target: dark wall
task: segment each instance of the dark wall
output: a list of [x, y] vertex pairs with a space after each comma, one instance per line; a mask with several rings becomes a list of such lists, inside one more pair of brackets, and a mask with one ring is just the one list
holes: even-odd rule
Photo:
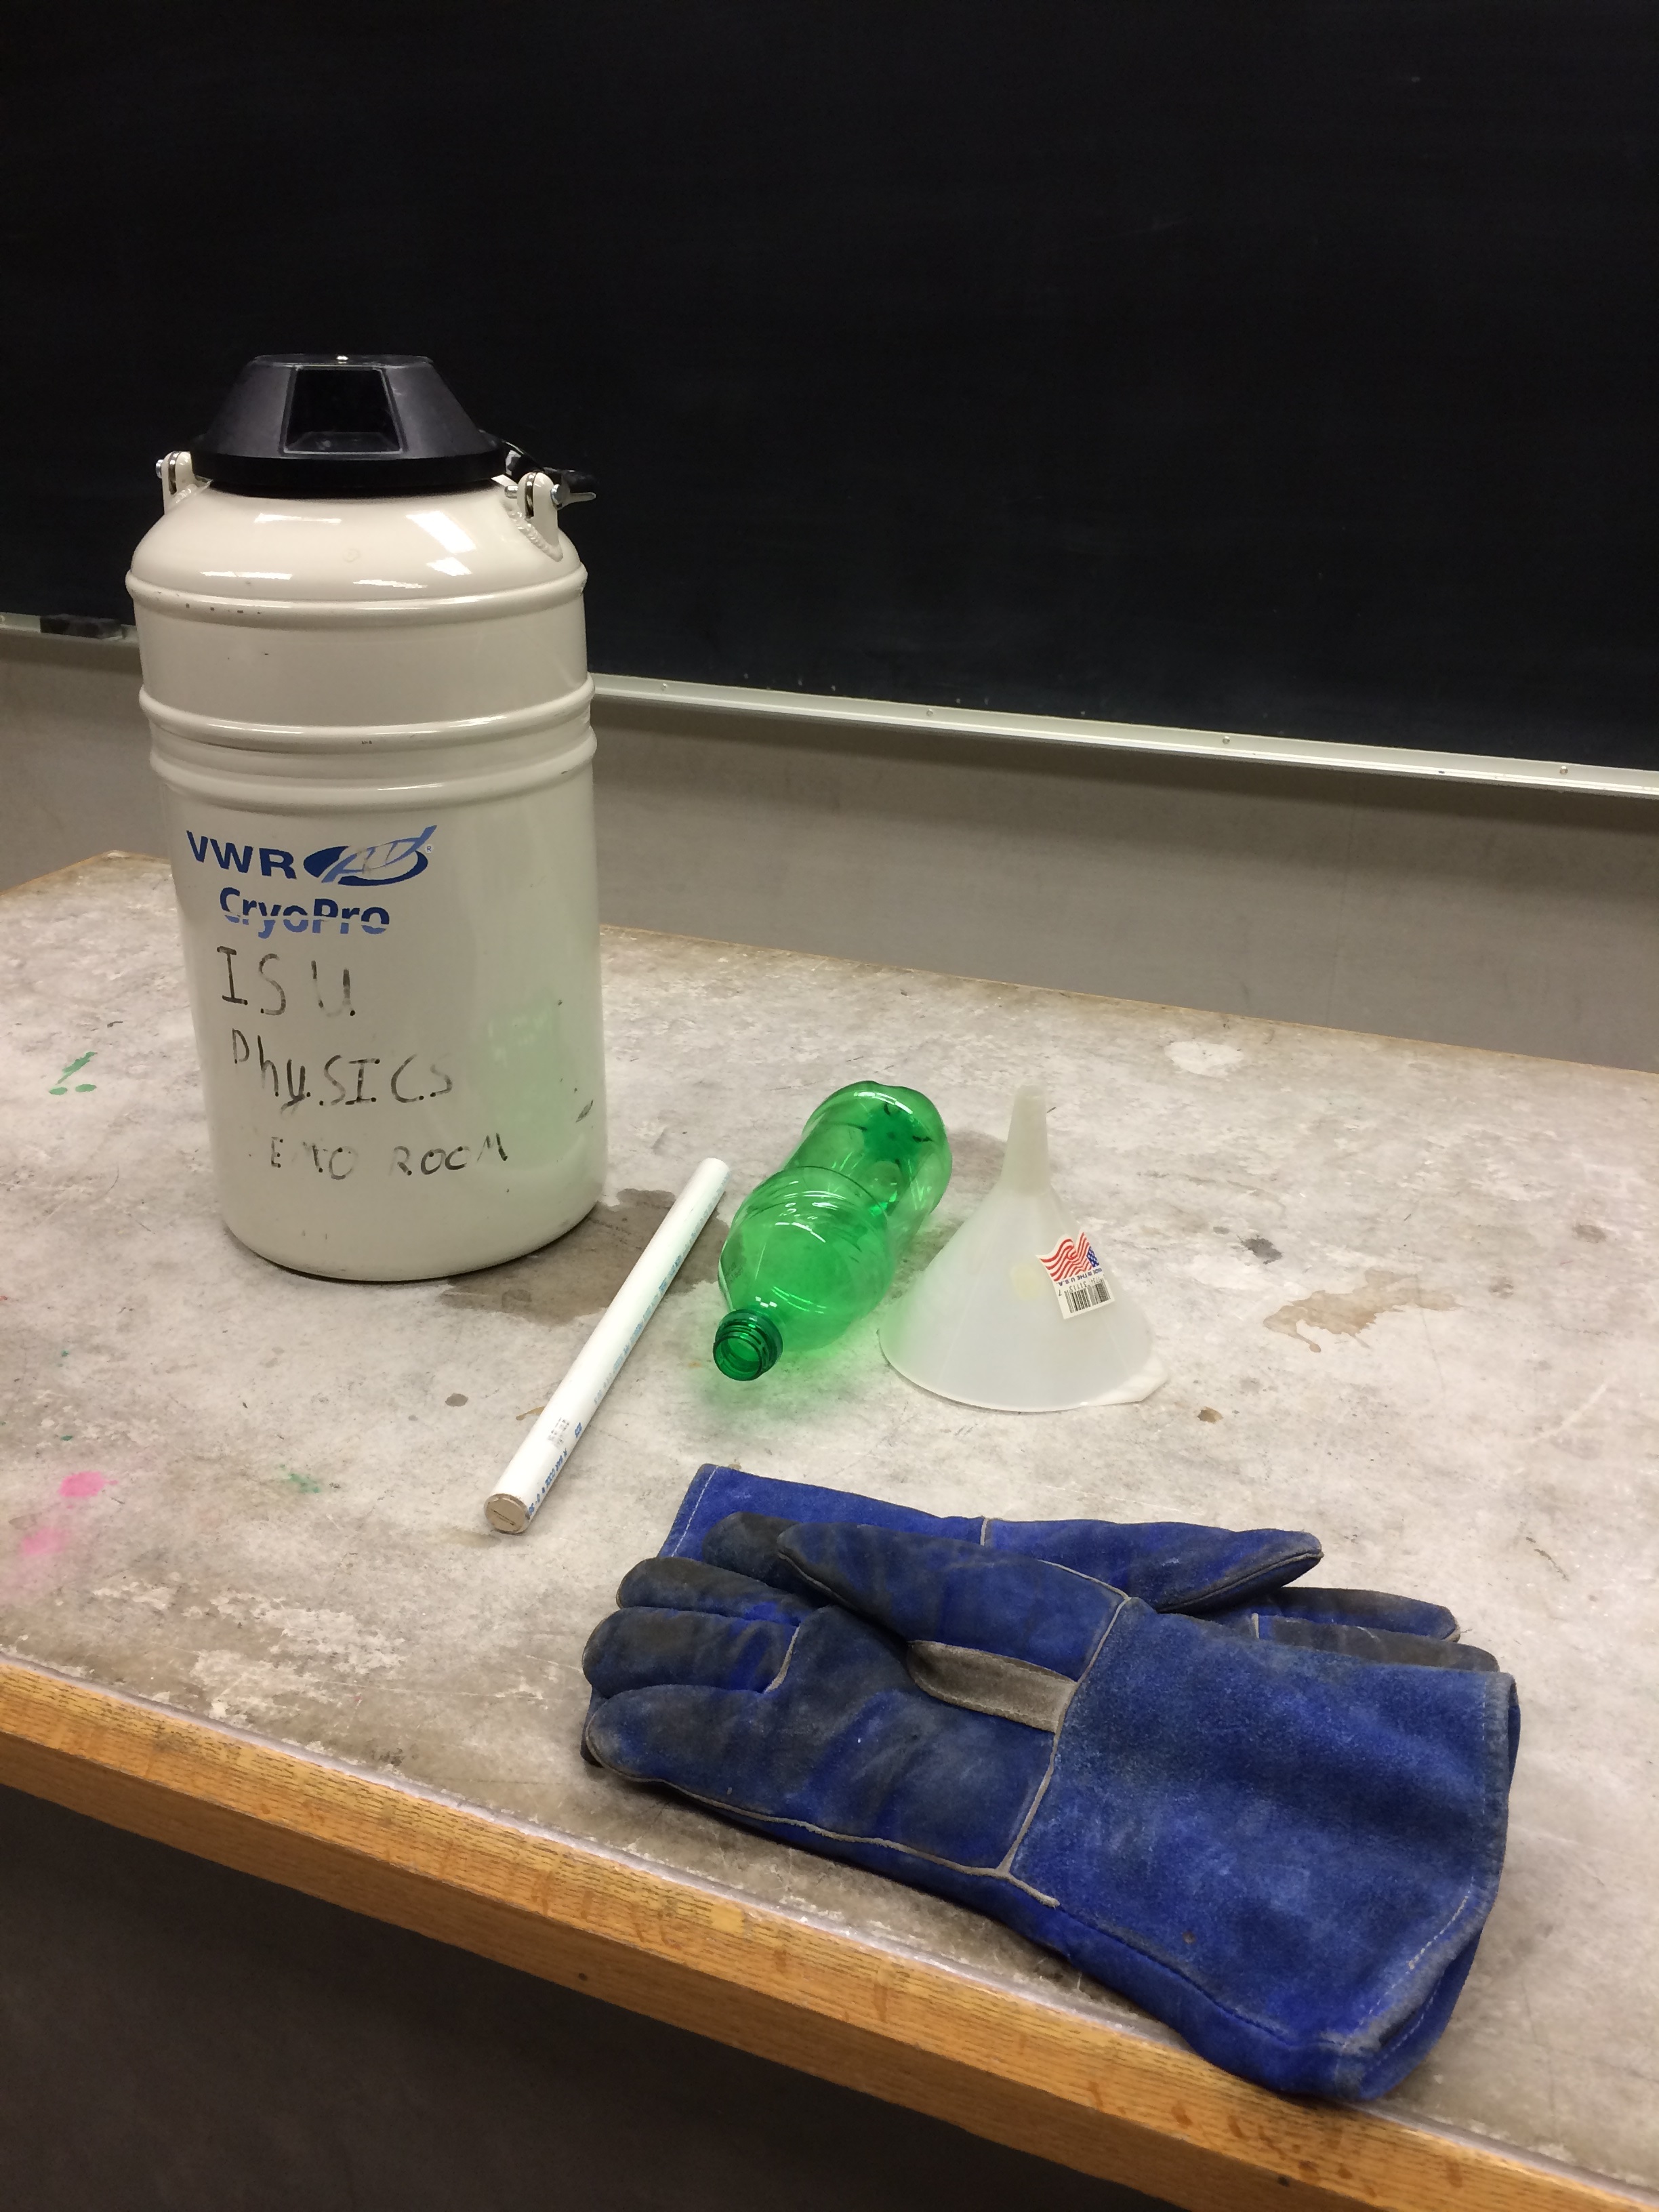
[[1162, 2212], [1154, 2202], [401, 1931], [131, 1837], [0, 1788], [0, 2195], [13, 2212]]
[[179, 0], [164, 9], [25, 11], [6, 25], [0, 155], [8, 383], [0, 459], [0, 607], [122, 614], [125, 556], [157, 508], [151, 461], [199, 429], [241, 360], [263, 347], [429, 351], [486, 425], [600, 477], [601, 503], [580, 514], [595, 665], [627, 672], [1656, 766], [1654, 578], [1659, 572], [1659, 11], [1650, 0], [333, 0], [326, 8]]

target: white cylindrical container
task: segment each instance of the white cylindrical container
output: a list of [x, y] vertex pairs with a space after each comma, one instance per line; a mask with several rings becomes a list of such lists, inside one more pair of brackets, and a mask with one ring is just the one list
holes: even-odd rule
[[161, 779], [217, 1185], [227, 1224], [252, 1250], [289, 1267], [336, 1278], [395, 1281], [472, 1270], [530, 1251], [574, 1225], [596, 1202], [605, 1164], [605, 1125], [583, 568], [557, 515], [570, 480], [512, 471], [518, 457], [471, 426], [424, 361], [290, 356], [252, 363], [204, 441], [160, 465], [167, 511], [137, 547], [128, 582], [137, 611], [153, 763]]

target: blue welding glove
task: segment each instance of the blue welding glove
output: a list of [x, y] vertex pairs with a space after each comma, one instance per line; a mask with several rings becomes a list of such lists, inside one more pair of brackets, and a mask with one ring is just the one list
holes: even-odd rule
[[1265, 1528], [1239, 1531], [1178, 1522], [1121, 1523], [1098, 1520], [1016, 1521], [941, 1516], [848, 1492], [783, 1481], [709, 1463], [698, 1470], [682, 1502], [663, 1555], [697, 1558], [789, 1588], [792, 1579], [776, 1556], [775, 1537], [790, 1522], [836, 1521], [963, 1539], [992, 1551], [1038, 1557], [1087, 1574], [1160, 1610], [1200, 1613], [1243, 1636], [1381, 1658], [1491, 1668], [1491, 1657], [1457, 1644], [1458, 1624], [1444, 1607], [1385, 1592], [1287, 1587], [1322, 1557], [1319, 1540], [1309, 1533]]
[[662, 1784], [742, 1826], [937, 1893], [999, 1918], [1153, 2012], [1216, 2063], [1277, 2090], [1370, 2098], [1392, 2087], [1432, 2046], [1456, 1999], [1498, 1887], [1517, 1721], [1512, 1680], [1500, 1673], [1385, 1664], [1243, 1638], [1146, 1605], [1078, 1571], [963, 1541], [842, 1523], [789, 1527], [776, 1545], [804, 1594], [683, 1557], [649, 1560], [633, 1570], [583, 1657], [594, 1692], [584, 1747], [596, 1762], [635, 1781]]

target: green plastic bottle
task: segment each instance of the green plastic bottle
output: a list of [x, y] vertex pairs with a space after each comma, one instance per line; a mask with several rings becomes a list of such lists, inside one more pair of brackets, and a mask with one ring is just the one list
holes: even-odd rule
[[915, 1090], [861, 1081], [838, 1091], [817, 1108], [785, 1166], [753, 1190], [737, 1212], [721, 1254], [719, 1281], [730, 1309], [716, 1328], [713, 1355], [721, 1371], [736, 1381], [753, 1381], [769, 1370], [786, 1350], [794, 1353], [826, 1345], [878, 1303], [890, 1285], [898, 1258], [940, 1199], [949, 1182], [952, 1158], [945, 1127], [933, 1104]]

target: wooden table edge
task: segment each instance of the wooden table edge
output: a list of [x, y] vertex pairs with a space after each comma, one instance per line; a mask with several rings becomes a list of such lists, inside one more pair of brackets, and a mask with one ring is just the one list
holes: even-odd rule
[[1199, 2212], [1327, 2212], [1357, 2205], [1395, 2212], [1592, 2212], [1655, 2201], [1584, 2176], [1380, 2114], [1284, 2099], [1231, 2077], [1189, 2053], [930, 1962], [469, 1807], [15, 1662], [0, 1661], [0, 1781], [105, 1822], [469, 1950], [569, 1987]]

